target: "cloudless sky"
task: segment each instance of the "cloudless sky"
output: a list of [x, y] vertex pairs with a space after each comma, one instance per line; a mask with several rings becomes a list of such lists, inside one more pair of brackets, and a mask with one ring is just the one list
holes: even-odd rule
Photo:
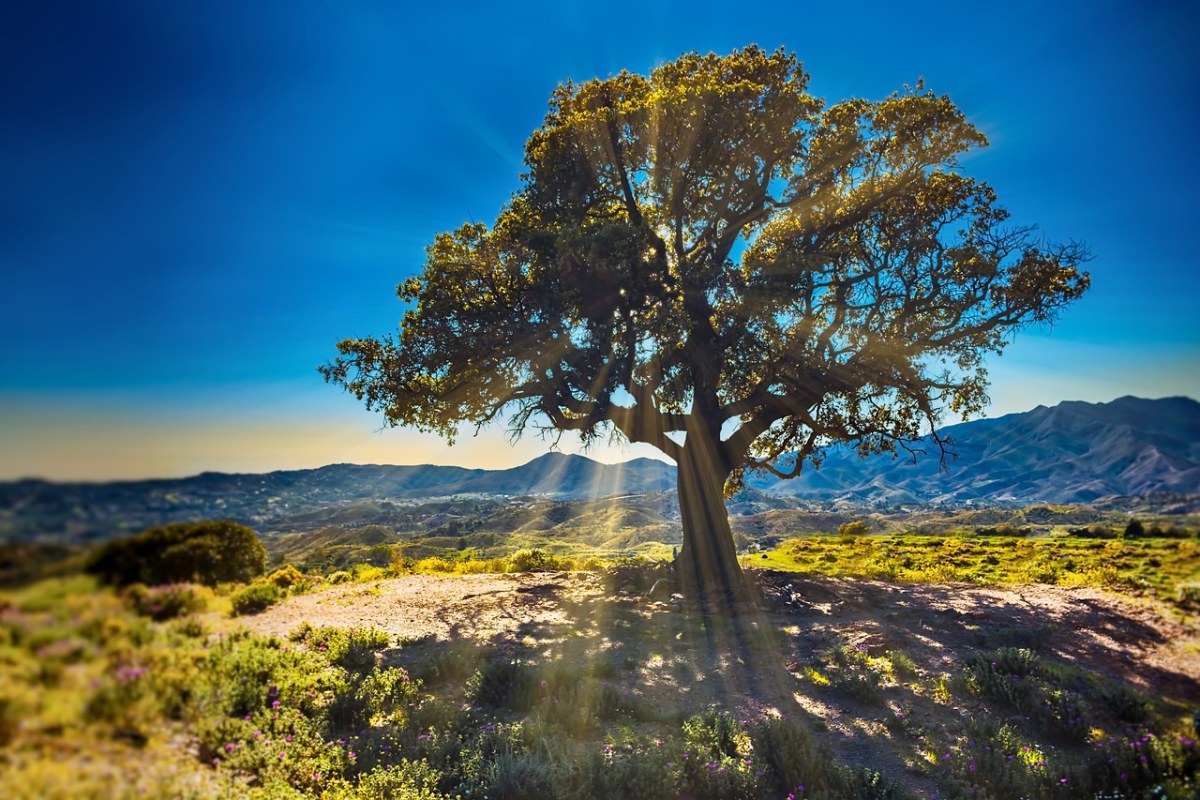
[[[1200, 397], [1200, 280], [1196, 266], [1198, 23], [1189, 3], [1106, 2], [912, 3], [422, 3], [292, 0], [69, 3], [19, 0], [0, 9], [0, 479], [27, 476], [98, 479], [313, 467], [332, 462], [443, 463], [493, 467], [520, 464], [550, 447], [533, 436], [510, 448], [500, 428], [447, 449], [439, 439], [391, 430], [316, 373], [342, 337], [388, 333], [403, 312], [393, 287], [422, 268], [423, 249], [436, 233], [470, 220], [490, 222], [518, 186], [524, 140], [540, 123], [555, 85], [629, 70], [644, 73], [688, 50], [723, 53], [750, 43], [795, 51], [812, 75], [811, 92], [832, 102], [852, 95], [878, 99], [922, 77], [930, 89], [950, 95], [992, 143], [963, 160], [964, 171], [991, 183], [1017, 223], [1037, 224], [1051, 240], [1083, 240], [1094, 253], [1092, 290], [1051, 328], [1024, 330], [1001, 358], [991, 358], [993, 416], [1069, 399], [1107, 401], [1122, 395]], [[589, 453], [608, 462], [650, 452], [632, 448]]]

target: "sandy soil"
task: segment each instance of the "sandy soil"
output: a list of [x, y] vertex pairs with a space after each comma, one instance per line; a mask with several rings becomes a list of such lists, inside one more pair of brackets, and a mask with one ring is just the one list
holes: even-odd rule
[[452, 576], [415, 575], [363, 584], [341, 586], [292, 598], [257, 615], [240, 618], [240, 622], [256, 634], [285, 636], [305, 621], [314, 625], [339, 627], [372, 626], [404, 639], [493, 639], [514, 633], [523, 625], [564, 621], [565, 615], [559, 604], [565, 593], [581, 596], [599, 593], [599, 581], [589, 573], [564, 574], [521, 573]]

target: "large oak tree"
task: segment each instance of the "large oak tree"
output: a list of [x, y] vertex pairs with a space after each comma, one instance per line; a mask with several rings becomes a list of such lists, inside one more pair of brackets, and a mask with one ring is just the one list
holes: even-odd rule
[[397, 336], [346, 340], [322, 373], [397, 424], [453, 436], [460, 425], [507, 418], [514, 428], [577, 432], [585, 441], [606, 434], [655, 446], [676, 462], [684, 538], [677, 568], [687, 593], [719, 606], [743, 591], [723, 498], [750, 469], [791, 477], [832, 443], [853, 442], [862, 453], [895, 451], [934, 429], [945, 410], [968, 416], [986, 404], [985, 354], [1000, 351], [1019, 327], [1047, 320], [1088, 287], [1082, 247], [1041, 242], [1028, 228], [1011, 227], [990, 186], [959, 174], [956, 157], [987, 142], [952, 102], [917, 85], [879, 101], [852, 99], [830, 105], [807, 93], [808, 76], [794, 55], [749, 47], [726, 56], [688, 54], [643, 76], [628, 73], [557, 88], [544, 123], [527, 142], [523, 183], [492, 225], [472, 224], [435, 236], [422, 274], [401, 284], [398, 294], [409, 306]]

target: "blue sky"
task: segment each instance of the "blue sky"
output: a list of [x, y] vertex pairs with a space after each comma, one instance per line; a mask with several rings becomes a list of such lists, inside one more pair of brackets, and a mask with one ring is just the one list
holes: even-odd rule
[[[751, 43], [794, 50], [812, 74], [811, 91], [832, 101], [851, 96], [879, 98], [923, 76], [930, 89], [950, 95], [992, 142], [963, 161], [964, 170], [991, 183], [1017, 222], [1036, 224], [1052, 239], [1084, 241], [1094, 253], [1092, 291], [1051, 328], [1025, 331], [992, 367], [992, 416], [1068, 399], [1106, 401], [1125, 394], [1200, 396], [1200, 289], [1194, 244], [1196, 157], [1197, 20], [1186, 3], [1093, 2], [781, 4], [773, 11], [716, 3], [570, 4], [427, 4], [230, 0], [215, 2], [6, 3], [0, 18], [0, 479], [30, 475], [96, 479], [306, 467], [341, 461], [506, 466], [526, 461], [549, 447], [534, 436], [511, 448], [499, 430], [447, 449], [439, 440], [391, 430], [316, 374], [340, 338], [391, 331], [403, 310], [393, 294], [396, 283], [417, 272], [432, 235], [470, 220], [489, 222], [518, 185], [523, 142], [542, 120], [550, 91], [561, 81], [649, 69], [688, 50], [724, 52]], [[615, 461], [647, 452], [598, 450], [591, 455]]]

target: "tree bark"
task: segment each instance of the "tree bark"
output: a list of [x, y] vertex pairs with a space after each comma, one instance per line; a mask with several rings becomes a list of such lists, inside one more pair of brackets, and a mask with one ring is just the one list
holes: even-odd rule
[[676, 561], [676, 575], [685, 598], [712, 613], [733, 614], [741, 607], [752, 602], [752, 597], [738, 561], [723, 496], [724, 483], [729, 473], [722, 469], [712, 450], [690, 434], [678, 460], [677, 488], [683, 528], [683, 545]]

